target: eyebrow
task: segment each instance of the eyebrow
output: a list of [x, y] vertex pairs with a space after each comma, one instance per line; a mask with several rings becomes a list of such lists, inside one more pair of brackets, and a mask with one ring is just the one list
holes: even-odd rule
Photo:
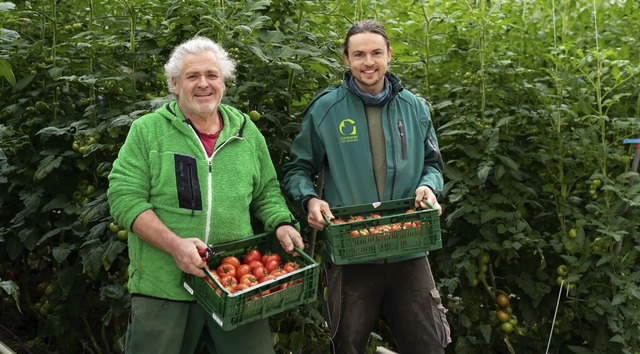
[[[205, 74], [212, 74], [221, 75], [221, 73], [219, 70], [215, 69], [212, 69], [205, 71]], [[187, 76], [193, 74], [200, 73], [200, 71], [196, 70], [192, 71], [189, 71], [185, 72], [185, 76], [186, 74]]]
[[[376, 48], [372, 50], [369, 52], [373, 52], [384, 51], [384, 49], [382, 48]], [[366, 51], [362, 50], [354, 50], [353, 52], [354, 54], [359, 53], [363, 53]]]

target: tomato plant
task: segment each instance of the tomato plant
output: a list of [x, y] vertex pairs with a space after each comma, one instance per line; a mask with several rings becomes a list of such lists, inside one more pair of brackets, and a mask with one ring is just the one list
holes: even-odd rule
[[[430, 251], [429, 258], [438, 286], [448, 305], [454, 340], [446, 352], [471, 353], [543, 353], [549, 338], [552, 352], [633, 354], [640, 351], [638, 309], [638, 191], [632, 166], [635, 146], [622, 144], [624, 139], [638, 137], [640, 48], [636, 43], [640, 4], [632, 0], [555, 2], [464, 2], [362, 1], [232, 1], [206, 3], [189, 0], [175, 4], [150, 0], [141, 5], [133, 2], [94, 2], [88, 7], [72, 2], [11, 2], [0, 5], [0, 198], [0, 321], [34, 352], [121, 352], [131, 298], [127, 290], [128, 253], [121, 226], [113, 224], [105, 193], [111, 166], [133, 120], [170, 100], [162, 71], [169, 49], [197, 32], [218, 40], [238, 62], [237, 80], [228, 84], [224, 101], [259, 119], [253, 121], [267, 141], [279, 178], [293, 138], [298, 131], [305, 106], [319, 90], [340, 81], [344, 68], [340, 53], [345, 30], [356, 20], [374, 16], [385, 23], [394, 52], [390, 69], [402, 79], [402, 85], [428, 104], [444, 163], [444, 190], [441, 196], [443, 249]], [[325, 352], [329, 344], [319, 302], [270, 319], [278, 353]], [[295, 202], [290, 204], [304, 230], [306, 215]], [[496, 299], [499, 292], [509, 295], [509, 305], [501, 308]], [[354, 230], [357, 237], [388, 228]], [[0, 330], [3, 342], [15, 338]], [[316, 255], [321, 254], [323, 243], [318, 241]]]

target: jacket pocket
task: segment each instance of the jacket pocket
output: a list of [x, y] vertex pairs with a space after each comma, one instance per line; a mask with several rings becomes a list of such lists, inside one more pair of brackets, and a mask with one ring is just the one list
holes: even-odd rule
[[182, 208], [192, 210], [202, 210], [202, 202], [200, 186], [197, 169], [197, 162], [194, 157], [185, 155], [175, 154], [174, 156], [176, 184], [179, 208]]
[[433, 289], [429, 292], [433, 301], [431, 301], [432, 307], [432, 313], [434, 317], [434, 321], [436, 328], [436, 333], [439, 340], [443, 348], [447, 346], [452, 341], [451, 337], [450, 328], [448, 321], [446, 317], [447, 309], [443, 305], [439, 293], [437, 289]]

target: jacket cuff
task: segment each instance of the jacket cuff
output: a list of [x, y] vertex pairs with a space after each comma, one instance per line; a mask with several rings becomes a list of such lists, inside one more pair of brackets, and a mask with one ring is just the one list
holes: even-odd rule
[[302, 209], [305, 214], [308, 214], [308, 210], [307, 205], [308, 207], [308, 202], [313, 198], [318, 198], [314, 195], [307, 195], [302, 198], [301, 203]]
[[290, 226], [297, 227], [295, 226], [299, 223], [298, 222], [297, 220], [290, 220], [292, 221], [288, 221], [282, 222], [280, 223], [275, 226], [274, 231], [278, 229], [279, 227], [287, 225]]

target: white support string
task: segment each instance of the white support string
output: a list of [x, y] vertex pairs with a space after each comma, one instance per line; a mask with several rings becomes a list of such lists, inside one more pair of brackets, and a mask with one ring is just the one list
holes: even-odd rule
[[[560, 285], [559, 293], [553, 318], [551, 325], [551, 328], [548, 342], [545, 354], [549, 354], [549, 349], [555, 325], [557, 315], [562, 294], [563, 287], [566, 281], [568, 283], [566, 279], [563, 279]], [[568, 297], [569, 288], [567, 285], [567, 295]]]

